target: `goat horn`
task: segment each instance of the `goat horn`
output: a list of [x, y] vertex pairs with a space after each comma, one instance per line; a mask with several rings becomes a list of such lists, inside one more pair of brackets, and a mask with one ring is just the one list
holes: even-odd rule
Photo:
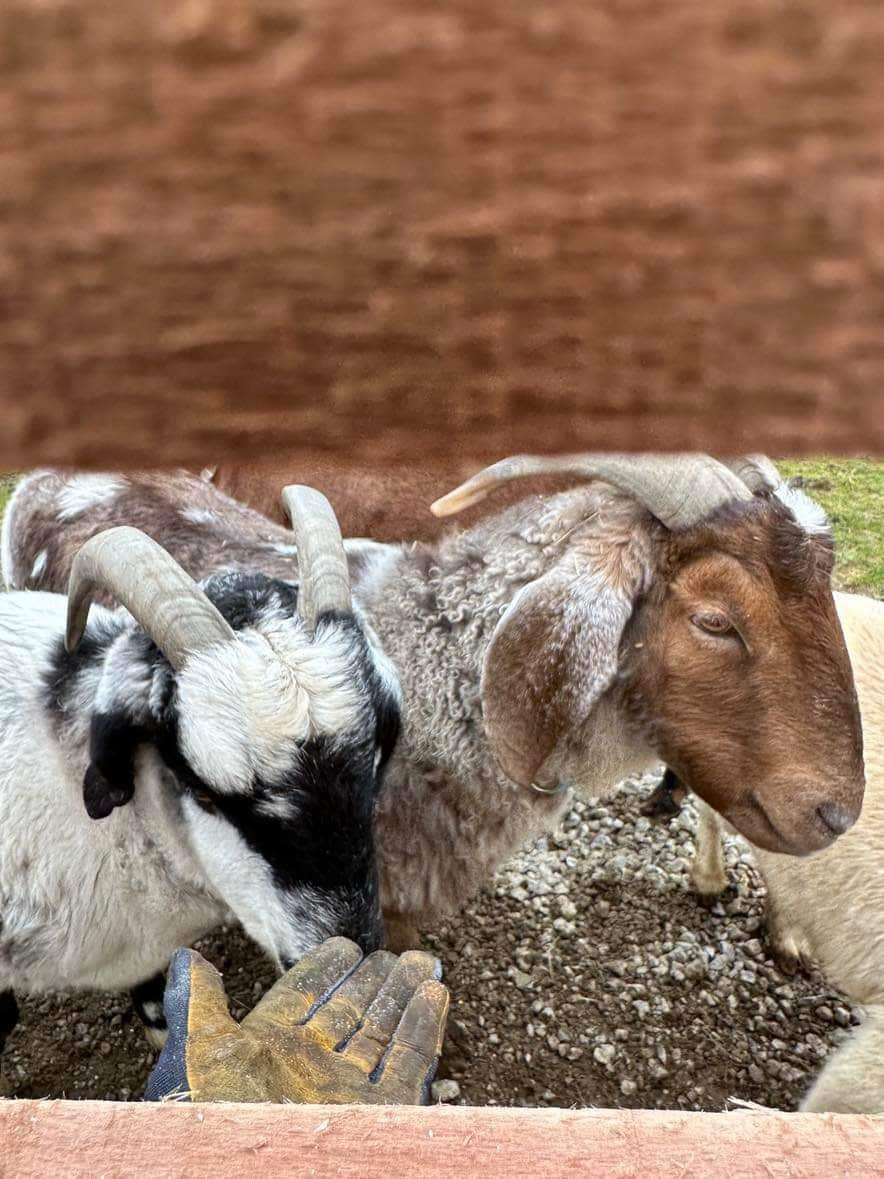
[[632, 495], [669, 529], [683, 529], [698, 524], [727, 502], [751, 499], [751, 492], [741, 478], [722, 463], [706, 455], [689, 453], [665, 455], [629, 455], [600, 453], [568, 456], [515, 456], [490, 466], [432, 504], [431, 511], [438, 516], [450, 515], [480, 501], [497, 485], [522, 477], [554, 473], [572, 475], [581, 480], [603, 480]]
[[306, 626], [312, 631], [320, 614], [331, 611], [352, 612], [352, 602], [347, 559], [339, 525], [332, 506], [323, 494], [312, 488], [300, 485], [289, 485], [282, 490], [282, 502], [291, 522], [297, 546], [300, 582], [299, 595], [299, 613]]
[[214, 645], [234, 640], [234, 631], [199, 586], [163, 548], [143, 532], [129, 526], [119, 526], [98, 533], [83, 544], [74, 558], [69, 581], [65, 648], [72, 653], [83, 637], [92, 600], [97, 591], [107, 590], [133, 615], [175, 670], [180, 670], [188, 656]]
[[733, 460], [728, 460], [726, 464], [746, 485], [754, 493], [760, 491], [773, 491], [782, 484], [783, 480], [781, 475], [772, 462], [765, 455], [747, 455]]

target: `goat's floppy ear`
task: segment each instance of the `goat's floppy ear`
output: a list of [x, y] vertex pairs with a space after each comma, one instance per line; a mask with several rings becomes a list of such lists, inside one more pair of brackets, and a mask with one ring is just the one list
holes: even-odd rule
[[107, 818], [115, 808], [124, 806], [132, 799], [135, 789], [135, 758], [138, 747], [150, 739], [150, 735], [144, 726], [135, 723], [124, 714], [95, 712], [90, 722], [90, 761], [84, 776], [83, 787], [84, 806], [91, 819]]
[[528, 786], [564, 736], [585, 721], [616, 675], [620, 637], [634, 605], [625, 587], [613, 587], [598, 575], [578, 576], [559, 567], [520, 590], [497, 625], [484, 658], [481, 681], [482, 703], [486, 736], [501, 770], [515, 782]]

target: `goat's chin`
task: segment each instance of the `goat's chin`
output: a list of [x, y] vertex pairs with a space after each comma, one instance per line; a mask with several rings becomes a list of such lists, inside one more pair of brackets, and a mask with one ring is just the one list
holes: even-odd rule
[[801, 857], [824, 849], [832, 844], [836, 838], [834, 834], [825, 832], [820, 825], [807, 823], [790, 824], [788, 828], [774, 821], [764, 807], [756, 799], [751, 798], [737, 806], [720, 812], [722, 816], [734, 830], [755, 846], [764, 850], [780, 854]]

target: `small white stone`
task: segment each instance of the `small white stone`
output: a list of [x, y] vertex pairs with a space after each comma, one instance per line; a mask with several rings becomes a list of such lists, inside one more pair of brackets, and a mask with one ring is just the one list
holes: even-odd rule
[[431, 1094], [434, 1101], [441, 1102], [453, 1102], [460, 1098], [461, 1092], [458, 1082], [448, 1079], [433, 1082], [431, 1089]]

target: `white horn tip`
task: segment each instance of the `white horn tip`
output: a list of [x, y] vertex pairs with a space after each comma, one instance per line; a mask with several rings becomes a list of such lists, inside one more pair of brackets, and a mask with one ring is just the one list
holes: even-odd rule
[[430, 505], [430, 511], [437, 517], [446, 517], [457, 513], [485, 498], [488, 492], [488, 488], [471, 488], [469, 484], [464, 484], [439, 498]]

